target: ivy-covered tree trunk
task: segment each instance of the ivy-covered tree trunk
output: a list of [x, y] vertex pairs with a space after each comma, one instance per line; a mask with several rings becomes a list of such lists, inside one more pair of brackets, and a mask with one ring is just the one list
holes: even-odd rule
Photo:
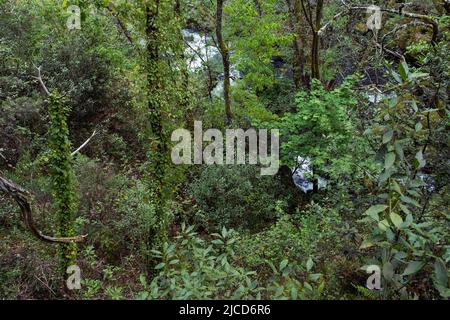
[[224, 41], [222, 32], [223, 10], [225, 0], [217, 0], [216, 19], [216, 35], [218, 43], [220, 53], [221, 53], [224, 72], [224, 92], [225, 112], [228, 124], [230, 123], [234, 116], [231, 108], [230, 85], [230, 63], [229, 50]]
[[[75, 236], [74, 221], [74, 216], [77, 206], [77, 201], [75, 192], [74, 177], [73, 169], [70, 163], [71, 159], [71, 146], [69, 138], [69, 131], [67, 123], [67, 116], [69, 109], [66, 104], [63, 97], [56, 93], [50, 93], [48, 98], [49, 102], [48, 108], [50, 117], [49, 142], [50, 157], [49, 161], [52, 180], [52, 192], [55, 204], [58, 224], [58, 237], [71, 237]], [[75, 264], [77, 251], [77, 247], [75, 243], [64, 243], [59, 245], [60, 266], [64, 275], [68, 266]]]
[[146, 63], [147, 84], [148, 92], [148, 121], [150, 132], [150, 147], [149, 154], [150, 166], [148, 174], [149, 185], [151, 189], [153, 197], [153, 201], [157, 223], [151, 232], [148, 246], [152, 246], [156, 243], [161, 243], [166, 237], [166, 207], [167, 189], [165, 176], [170, 160], [168, 156], [169, 150], [167, 143], [168, 140], [164, 131], [163, 122], [163, 111], [166, 105], [163, 94], [164, 87], [162, 75], [162, 69], [163, 62], [160, 55], [161, 32], [158, 19], [160, 7], [160, 0], [146, 1], [145, 11], [146, 15], [147, 58]]

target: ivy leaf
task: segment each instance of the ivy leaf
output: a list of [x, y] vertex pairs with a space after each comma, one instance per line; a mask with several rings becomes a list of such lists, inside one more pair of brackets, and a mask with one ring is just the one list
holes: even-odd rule
[[390, 152], [386, 154], [385, 161], [385, 169], [388, 170], [392, 167], [395, 162], [396, 156], [394, 152]]
[[395, 227], [399, 228], [400, 226], [403, 222], [403, 220], [401, 216], [394, 212], [391, 212], [390, 214], [390, 218]]
[[411, 261], [407, 266], [404, 271], [402, 275], [404, 276], [411, 275], [416, 273], [424, 266], [424, 262], [420, 261]]

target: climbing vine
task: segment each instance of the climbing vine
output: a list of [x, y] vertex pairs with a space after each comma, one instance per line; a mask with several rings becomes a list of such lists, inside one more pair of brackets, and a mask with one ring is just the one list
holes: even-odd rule
[[[49, 160], [50, 171], [52, 179], [52, 193], [55, 203], [58, 225], [58, 235], [64, 237], [75, 236], [74, 223], [74, 216], [77, 206], [77, 202], [74, 183], [74, 173], [71, 164], [71, 145], [69, 139], [69, 131], [67, 123], [67, 116], [69, 109], [63, 97], [57, 93], [50, 93], [48, 108], [50, 120], [50, 126], [48, 134]], [[60, 245], [59, 256], [60, 254], [60, 266], [64, 270], [75, 262], [77, 250], [76, 243], [65, 243]]]

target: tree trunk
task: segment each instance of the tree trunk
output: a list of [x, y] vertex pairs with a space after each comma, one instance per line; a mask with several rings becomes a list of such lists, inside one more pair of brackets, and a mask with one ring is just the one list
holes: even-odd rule
[[164, 101], [163, 92], [164, 88], [162, 76], [163, 70], [161, 70], [162, 62], [159, 55], [161, 38], [158, 19], [160, 6], [160, 0], [146, 1], [146, 25], [147, 47], [147, 57], [146, 66], [148, 93], [148, 110], [150, 133], [150, 167], [148, 179], [148, 183], [153, 195], [152, 201], [155, 208], [155, 214], [158, 220], [158, 225], [152, 230], [148, 240], [148, 245], [151, 247], [165, 240], [165, 206], [166, 202], [164, 189], [165, 183], [165, 179], [168, 163], [168, 149], [167, 140], [164, 134], [163, 125], [163, 119]]
[[320, 80], [320, 64], [319, 53], [320, 55], [319, 49], [320, 39], [318, 33], [315, 31], [313, 31], [313, 36], [311, 56], [311, 62], [312, 78], [315, 79]]
[[234, 116], [232, 112], [231, 106], [230, 89], [230, 61], [229, 50], [226, 45], [223, 38], [222, 31], [223, 10], [224, 2], [227, 0], [217, 0], [216, 19], [216, 35], [220, 51], [222, 58], [224, 73], [224, 92], [225, 112], [227, 120], [227, 124], [231, 123]]
[[289, 26], [295, 35], [292, 45], [293, 49], [293, 59], [292, 64], [293, 76], [294, 82], [296, 89], [304, 88], [308, 87], [309, 83], [308, 84], [304, 72], [304, 67], [306, 59], [304, 50], [305, 40], [303, 36], [304, 32], [302, 28], [302, 18], [300, 5], [298, 0], [286, 0], [289, 12]]
[[311, 68], [312, 78], [315, 79], [320, 80], [320, 38], [319, 31], [321, 27], [321, 23], [323, 12], [324, 0], [317, 0], [315, 10], [315, 14], [313, 15], [312, 5], [309, 0], [300, 0], [304, 16], [310, 26], [312, 33], [311, 58]]

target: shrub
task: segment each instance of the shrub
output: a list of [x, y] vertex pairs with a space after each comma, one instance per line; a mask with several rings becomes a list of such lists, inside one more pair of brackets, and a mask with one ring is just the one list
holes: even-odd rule
[[[144, 299], [259, 299], [263, 298], [286, 299], [303, 299], [319, 297], [323, 289], [324, 285], [321, 274], [310, 274], [314, 265], [313, 261], [309, 259], [305, 267], [305, 272], [301, 274], [299, 268], [291, 264], [285, 259], [278, 265], [270, 264], [274, 275], [261, 281], [256, 281], [256, 272], [238, 263], [239, 257], [234, 254], [238, 239], [234, 231], [223, 228], [221, 232], [212, 234], [212, 240], [204, 240], [199, 237], [192, 226], [186, 228], [183, 224], [181, 231], [172, 243], [166, 243], [160, 252], [153, 250], [155, 256], [160, 262], [155, 268], [158, 275], [152, 279], [151, 283], [147, 283], [145, 276], [140, 277], [141, 282], [145, 289], [137, 298]], [[318, 284], [315, 288], [310, 284]]]
[[200, 176], [190, 187], [191, 194], [194, 198], [197, 205], [197, 210], [194, 215], [194, 223], [195, 223], [209, 230], [219, 229], [224, 226], [229, 228], [254, 230], [265, 225], [276, 217], [277, 193], [282, 188], [273, 177], [261, 176], [258, 168], [248, 165], [240, 166], [211, 166], [205, 167]]

